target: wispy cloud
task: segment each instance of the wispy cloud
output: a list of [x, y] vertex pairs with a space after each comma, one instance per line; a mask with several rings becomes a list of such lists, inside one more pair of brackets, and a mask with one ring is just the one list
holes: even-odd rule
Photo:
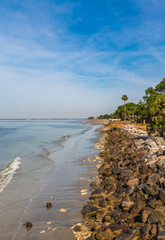
[[[113, 111], [117, 105], [121, 103], [120, 96], [124, 93], [128, 94], [130, 101], [136, 101], [143, 96], [145, 89], [150, 85], [155, 86], [163, 77], [164, 72], [165, 56], [164, 51], [165, 47], [164, 40], [165, 40], [163, 7], [157, 1], [151, 0], [149, 9], [145, 1], [127, 0], [125, 5], [118, 6], [115, 0], [108, 1], [109, 4], [105, 1], [104, 11], [109, 6], [105, 15], [101, 8], [104, 4], [100, 5], [100, 9], [94, 9], [89, 17], [89, 11], [84, 21], [86, 9], [81, 1], [66, 1], [59, 3], [48, 1], [42, 1], [38, 4], [31, 1], [14, 1], [3, 1], [0, 5], [3, 11], [0, 17], [0, 82], [3, 93], [0, 97], [1, 98], [0, 105], [5, 115], [10, 112], [11, 108], [16, 110], [18, 116], [24, 108], [24, 115], [30, 115], [30, 111], [37, 114], [40, 105], [44, 106], [38, 115], [51, 114], [66, 116], [87, 115], [91, 113], [96, 114]], [[84, 30], [88, 23], [94, 28], [93, 32], [88, 32]], [[56, 114], [51, 112], [52, 107], [56, 105]], [[100, 16], [94, 16], [96, 10]], [[20, 98], [23, 99], [20, 103]]]

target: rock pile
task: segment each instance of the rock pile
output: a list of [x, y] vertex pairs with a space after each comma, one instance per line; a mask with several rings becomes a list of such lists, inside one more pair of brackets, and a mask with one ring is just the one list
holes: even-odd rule
[[[103, 164], [99, 169], [100, 178], [98, 183], [92, 183], [93, 190], [89, 200], [82, 210], [82, 213], [86, 221], [87, 226], [91, 234], [85, 239], [92, 240], [96, 239], [99, 240], [132, 240], [165, 239], [165, 142], [163, 138], [147, 136], [146, 132], [143, 131], [131, 126], [128, 126], [122, 129], [117, 128], [107, 131], [106, 136], [105, 150], [100, 152], [100, 156], [103, 160]], [[80, 227], [78, 231], [82, 231]]]

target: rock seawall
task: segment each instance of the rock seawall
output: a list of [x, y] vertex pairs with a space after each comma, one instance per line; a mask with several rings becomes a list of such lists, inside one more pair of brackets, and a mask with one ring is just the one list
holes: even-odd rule
[[101, 167], [99, 169], [100, 179], [96, 182], [90, 184], [93, 190], [87, 203], [82, 209], [82, 213], [86, 221], [86, 227], [81, 225], [73, 227], [73, 231], [78, 239], [99, 240], [132, 240], [165, 239], [165, 143], [164, 139], [159, 137], [151, 138], [143, 131], [131, 126], [127, 126], [121, 129], [116, 128], [109, 130], [105, 133], [105, 142], [104, 151], [101, 151], [99, 155], [103, 162]]

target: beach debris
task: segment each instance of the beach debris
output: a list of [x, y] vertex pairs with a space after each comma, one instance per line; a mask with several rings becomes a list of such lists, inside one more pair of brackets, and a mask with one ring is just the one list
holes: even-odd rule
[[84, 178], [82, 177], [80, 177], [80, 180], [84, 180]]
[[86, 189], [82, 189], [81, 191], [81, 195], [87, 195], [88, 194], [88, 190]]
[[50, 195], [50, 199], [54, 199], [54, 198], [53, 194], [51, 197]]
[[44, 230], [39, 232], [41, 233], [39, 234], [43, 234], [47, 231]]
[[53, 228], [52, 231], [55, 231], [56, 229], [57, 228]]
[[52, 203], [51, 202], [47, 202], [46, 205], [47, 209], [53, 208], [52, 207]]
[[61, 213], [66, 213], [68, 211], [66, 209], [62, 208], [59, 210]]
[[53, 223], [51, 222], [47, 222], [47, 225], [51, 225]]
[[51, 227], [48, 227], [48, 230], [51, 230]]

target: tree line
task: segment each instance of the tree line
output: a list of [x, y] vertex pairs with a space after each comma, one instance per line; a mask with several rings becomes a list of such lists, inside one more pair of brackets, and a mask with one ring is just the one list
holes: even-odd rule
[[125, 103], [128, 99], [127, 95], [123, 95], [121, 99], [124, 101], [124, 105], [119, 106], [115, 112], [111, 114], [100, 115], [98, 118], [101, 119], [111, 119], [109, 118], [116, 119], [127, 120], [132, 122], [141, 123], [147, 124], [147, 127], [151, 130], [149, 131], [158, 132], [160, 136], [164, 136], [165, 128], [165, 78], [158, 84], [157, 84], [155, 88], [151, 87], [145, 90], [145, 95], [142, 100], [140, 100], [138, 104], [131, 102]]

